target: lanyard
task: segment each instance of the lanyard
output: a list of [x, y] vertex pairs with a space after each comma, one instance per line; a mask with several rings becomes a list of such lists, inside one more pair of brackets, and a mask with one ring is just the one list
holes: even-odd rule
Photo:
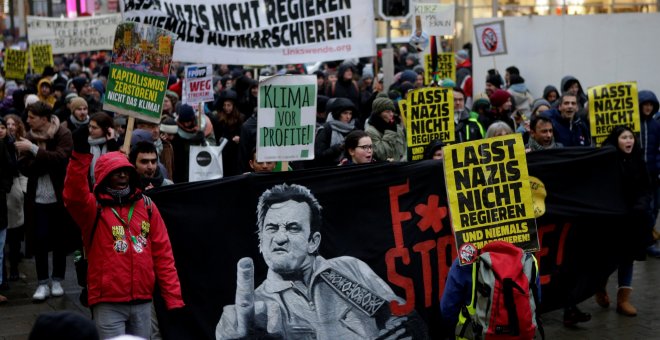
[[124, 219], [122, 219], [118, 213], [114, 208], [115, 207], [111, 207], [111, 209], [114, 214], [122, 223], [128, 230], [129, 234], [130, 232], [130, 226], [129, 224], [133, 214], [136, 201], [135, 203], [134, 201], [129, 210], [127, 221], [124, 221]]

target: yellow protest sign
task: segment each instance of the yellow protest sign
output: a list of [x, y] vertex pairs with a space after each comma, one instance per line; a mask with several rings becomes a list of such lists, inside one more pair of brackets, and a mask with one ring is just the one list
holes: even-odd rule
[[171, 50], [171, 38], [168, 36], [162, 36], [158, 38], [159, 49], [159, 53], [167, 53], [167, 51]]
[[[455, 57], [453, 53], [450, 52], [438, 53], [438, 61], [436, 73], [440, 80], [448, 78], [456, 82], [456, 72]], [[425, 54], [424, 57], [425, 68], [424, 69], [424, 74], [425, 84], [430, 84], [433, 79], [433, 75], [432, 58], [431, 54]]]
[[474, 260], [478, 250], [488, 243], [497, 240], [509, 242], [527, 251], [539, 250], [539, 246], [530, 181], [527, 168], [525, 148], [520, 133], [451, 145], [444, 147], [444, 172], [451, 219], [459, 257], [463, 265]]
[[24, 51], [12, 49], [8, 49], [5, 53], [5, 78], [9, 79], [24, 80], [26, 76], [28, 67], [28, 55], [27, 51]]
[[50, 44], [43, 44], [41, 45], [30, 45], [30, 58], [33, 71], [38, 74], [42, 74], [46, 66], [54, 66], [52, 47]]
[[638, 94], [636, 82], [621, 82], [591, 87], [588, 89], [590, 128], [593, 142], [596, 146], [600, 146], [610, 133], [614, 127], [621, 125], [629, 126], [635, 133], [639, 133], [641, 127], [639, 111]]
[[404, 110], [406, 119], [405, 122], [407, 132], [408, 160], [419, 160], [423, 159], [424, 151], [425, 147], [431, 142], [439, 139], [445, 142], [451, 142], [455, 140], [455, 125], [453, 119], [453, 93], [451, 89], [438, 87], [431, 87], [418, 89], [408, 92]]

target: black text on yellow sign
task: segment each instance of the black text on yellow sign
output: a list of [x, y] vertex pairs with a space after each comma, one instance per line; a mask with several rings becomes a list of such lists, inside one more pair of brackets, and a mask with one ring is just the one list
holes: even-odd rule
[[21, 80], [25, 79], [27, 73], [28, 61], [28, 56], [27, 51], [16, 50], [12, 49], [8, 49], [5, 53], [5, 58], [4, 62], [5, 66], [5, 78], [10, 79], [14, 79]]
[[430, 87], [415, 90], [408, 93], [406, 102], [403, 106], [405, 109], [405, 120], [407, 132], [407, 144], [409, 148], [409, 160], [422, 160], [425, 147], [431, 142], [437, 140], [441, 140], [447, 143], [455, 140], [455, 128], [453, 118], [453, 94], [452, 89], [436, 87]]
[[424, 69], [424, 79], [426, 85], [431, 84], [435, 72], [439, 80], [445, 79], [447, 78], [456, 81], [456, 74], [455, 57], [453, 53], [449, 52], [448, 52], [438, 54], [437, 65], [436, 69], [433, 68], [432, 61], [432, 54], [425, 54], [424, 57], [425, 68]]
[[55, 63], [53, 61], [52, 46], [49, 44], [43, 44], [39, 45], [30, 45], [30, 56], [31, 60], [32, 68], [35, 73], [42, 74], [46, 66], [51, 66]]
[[622, 82], [592, 87], [588, 89], [589, 101], [589, 105], [590, 125], [592, 137], [596, 145], [600, 146], [614, 128], [621, 125], [630, 127], [634, 132], [640, 132], [640, 123], [638, 99], [637, 88], [636, 82]]
[[477, 141], [445, 146], [444, 170], [452, 223], [458, 248], [465, 243], [471, 243], [478, 249], [489, 242], [496, 240], [504, 240], [515, 244], [526, 250], [538, 250], [534, 209], [524, 147], [521, 135], [515, 134]]

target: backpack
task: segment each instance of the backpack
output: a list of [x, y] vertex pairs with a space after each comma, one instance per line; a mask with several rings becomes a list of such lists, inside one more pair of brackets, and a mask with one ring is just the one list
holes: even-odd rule
[[483, 247], [479, 256], [472, 266], [472, 295], [470, 305], [464, 306], [461, 310], [456, 328], [456, 339], [534, 339], [537, 329], [544, 340], [544, 334], [542, 326], [536, 312], [538, 302], [537, 291], [537, 264], [534, 256], [507, 242], [499, 241], [494, 241]]

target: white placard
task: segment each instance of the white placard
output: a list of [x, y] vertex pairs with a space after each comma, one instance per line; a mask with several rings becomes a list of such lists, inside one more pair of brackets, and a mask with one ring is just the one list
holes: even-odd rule
[[338, 60], [376, 55], [376, 46], [374, 36], [374, 13], [372, 1], [280, 1], [276, 2], [261, 0], [248, 1], [240, 0], [178, 0], [144, 1], [120, 0], [124, 19], [149, 24], [175, 32], [180, 36], [174, 48], [174, 60], [193, 63], [270, 65]]
[[316, 101], [317, 81], [315, 75], [287, 75], [270, 77], [259, 81], [257, 133], [257, 158], [258, 162], [279, 161], [309, 160], [314, 159], [314, 150], [316, 115]]
[[454, 4], [437, 4], [419, 3], [415, 5], [415, 16], [420, 16], [422, 25], [422, 30], [429, 35], [437, 36], [448, 35], [454, 35], [455, 19], [455, 8]]
[[479, 25], [474, 25], [475, 35], [475, 40], [478, 47], [480, 57], [486, 56], [507, 54], [506, 40], [504, 26], [504, 21], [500, 20], [501, 21], [492, 22]]
[[214, 94], [212, 80], [212, 66], [207, 64], [205, 65], [189, 65], [185, 66], [185, 74], [183, 90], [183, 98], [182, 100], [184, 104], [193, 104], [212, 101], [214, 100]]
[[27, 22], [28, 40], [30, 44], [42, 45], [43, 44], [50, 44], [54, 54], [74, 53], [98, 50], [112, 50], [117, 25], [122, 21], [120, 14], [113, 14], [109, 15], [102, 15], [90, 17], [64, 19], [27, 16]]

